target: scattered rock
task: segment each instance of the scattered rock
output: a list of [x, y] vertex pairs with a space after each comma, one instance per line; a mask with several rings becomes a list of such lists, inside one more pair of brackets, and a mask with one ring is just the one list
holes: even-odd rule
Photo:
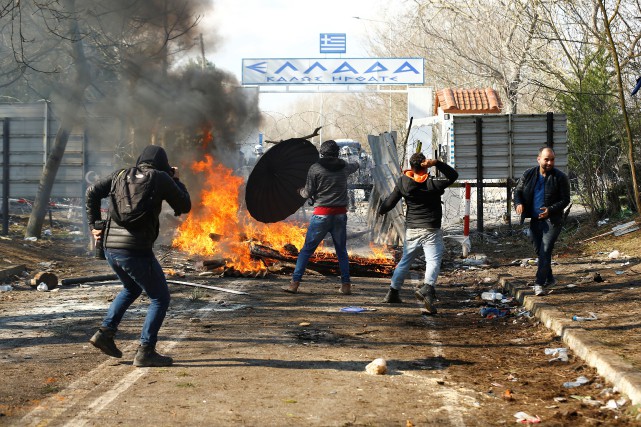
[[387, 373], [387, 369], [386, 360], [381, 358], [377, 358], [367, 365], [365, 370], [368, 374], [373, 375], [384, 375]]

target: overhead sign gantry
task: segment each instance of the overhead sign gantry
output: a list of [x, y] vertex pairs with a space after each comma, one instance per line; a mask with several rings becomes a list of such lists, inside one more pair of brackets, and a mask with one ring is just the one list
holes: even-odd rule
[[424, 58], [286, 58], [282, 59], [266, 58], [250, 58], [242, 60], [242, 85], [399, 85], [424, 84]]

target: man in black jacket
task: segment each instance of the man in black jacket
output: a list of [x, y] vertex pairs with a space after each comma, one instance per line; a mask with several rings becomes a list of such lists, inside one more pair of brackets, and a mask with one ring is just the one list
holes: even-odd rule
[[101, 219], [101, 199], [108, 197], [112, 188], [112, 182], [122, 171], [116, 171], [110, 176], [100, 180], [88, 188], [86, 194], [86, 210], [92, 233], [96, 240], [102, 240], [107, 261], [122, 283], [123, 288], [113, 301], [99, 329], [90, 340], [93, 345], [109, 356], [120, 358], [122, 354], [114, 342], [114, 336], [127, 309], [144, 291], [151, 300], [142, 330], [139, 347], [133, 362], [134, 366], [170, 366], [173, 362], [172, 358], [158, 354], [155, 349], [158, 337], [158, 332], [164, 320], [170, 300], [169, 291], [164, 273], [152, 250], [153, 245], [159, 234], [159, 216], [164, 199], [174, 210], [175, 215], [189, 212], [191, 208], [190, 196], [184, 184], [179, 181], [178, 170], [170, 166], [165, 150], [158, 146], [150, 145], [145, 148], [136, 163], [138, 173], [149, 173], [153, 178], [153, 199], [151, 209], [142, 225], [137, 228], [122, 226], [108, 216], [102, 229], [97, 229], [93, 226]]
[[[410, 161], [411, 170], [404, 171], [397, 183], [392, 193], [388, 196], [379, 209], [379, 215], [389, 212], [403, 197], [407, 206], [406, 217], [406, 232], [402, 258], [396, 267], [391, 280], [390, 288], [383, 302], [388, 303], [401, 303], [399, 292], [412, 263], [422, 247], [425, 255], [426, 269], [423, 286], [415, 292], [415, 297], [423, 302], [428, 313], [433, 314], [438, 313], [435, 304], [435, 286], [439, 272], [444, 249], [443, 237], [441, 227], [442, 213], [441, 198], [446, 188], [456, 181], [458, 174], [454, 169], [445, 163], [432, 159], [426, 159], [422, 153], [416, 153], [411, 156]], [[434, 166], [443, 174], [444, 178], [429, 177], [428, 168]]]
[[568, 177], [562, 172], [554, 167], [555, 157], [554, 149], [548, 147], [544, 147], [539, 150], [537, 159], [538, 165], [525, 171], [514, 191], [514, 203], [517, 214], [521, 215], [521, 225], [527, 216], [530, 220], [530, 230], [535, 252], [538, 257], [538, 263], [534, 289], [535, 296], [545, 294], [545, 287], [556, 283], [551, 266], [552, 251], [562, 228], [564, 209], [570, 204], [570, 185]]
[[356, 162], [348, 162], [339, 158], [339, 148], [335, 140], [328, 140], [321, 143], [320, 152], [321, 158], [310, 167], [307, 175], [305, 187], [298, 191], [303, 198], [311, 198], [314, 202], [315, 206], [306, 235], [305, 242], [298, 256], [295, 269], [289, 286], [282, 288], [287, 293], [297, 293], [301, 281], [309, 259], [325, 236], [330, 233], [333, 240], [341, 274], [341, 285], [340, 292], [344, 294], [351, 294], [351, 282], [349, 270], [349, 260], [346, 245], [346, 233], [348, 198], [347, 177], [357, 171], [360, 165]]

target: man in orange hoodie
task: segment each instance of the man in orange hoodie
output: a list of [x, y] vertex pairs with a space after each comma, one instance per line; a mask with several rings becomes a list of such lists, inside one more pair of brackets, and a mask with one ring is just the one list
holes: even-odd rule
[[[382, 204], [378, 213], [383, 215], [390, 211], [403, 197], [407, 207], [405, 216], [406, 220], [406, 232], [402, 258], [396, 267], [391, 280], [390, 288], [383, 302], [388, 303], [402, 303], [399, 293], [404, 281], [413, 261], [419, 253], [421, 247], [425, 253], [426, 271], [422, 287], [415, 291], [416, 298], [423, 302], [428, 314], [436, 314], [437, 310], [435, 306], [435, 286], [439, 272], [444, 249], [443, 237], [441, 227], [442, 213], [441, 198], [446, 188], [456, 181], [458, 174], [452, 167], [438, 160], [428, 159], [421, 153], [415, 153], [410, 158], [410, 164], [411, 170], [405, 170], [397, 182], [393, 191]], [[434, 167], [443, 174], [443, 177], [431, 177], [428, 172], [429, 167]]]

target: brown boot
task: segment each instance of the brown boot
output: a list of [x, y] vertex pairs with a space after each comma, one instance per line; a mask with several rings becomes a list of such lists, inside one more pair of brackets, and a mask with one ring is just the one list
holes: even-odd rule
[[104, 353], [112, 357], [118, 358], [122, 358], [122, 353], [117, 347], [114, 341], [114, 337], [116, 332], [115, 330], [109, 328], [101, 327], [92, 337], [89, 341], [94, 346], [99, 349]]
[[388, 291], [388, 292], [384, 298], [383, 303], [394, 304], [401, 304], [402, 302], [399, 290], [390, 287]]
[[140, 345], [134, 358], [133, 365], [137, 367], [165, 367], [173, 365], [173, 360], [171, 357], [162, 355], [156, 352], [155, 345]]
[[294, 293], [298, 293], [298, 288], [300, 284], [300, 282], [298, 281], [294, 281], [292, 280], [289, 285], [290, 286], [281, 288], [284, 292], [296, 294]]
[[418, 300], [424, 303], [424, 305], [428, 314], [437, 314], [437, 310], [435, 306], [436, 297], [435, 290], [434, 286], [428, 284], [424, 284], [421, 288], [415, 291], [415, 295]]
[[346, 295], [351, 295], [352, 292], [351, 287], [351, 283], [342, 283], [340, 290], [340, 293]]

